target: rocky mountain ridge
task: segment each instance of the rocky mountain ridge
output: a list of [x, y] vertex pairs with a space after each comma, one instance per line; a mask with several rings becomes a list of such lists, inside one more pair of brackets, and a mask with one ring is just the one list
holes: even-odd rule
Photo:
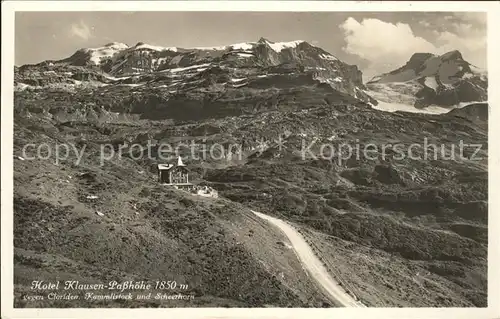
[[487, 101], [487, 91], [488, 87], [487, 72], [476, 67], [463, 59], [462, 55], [459, 51], [455, 50], [441, 55], [436, 55], [428, 53], [415, 53], [404, 66], [390, 72], [374, 77], [367, 83], [368, 93], [381, 102], [390, 103], [398, 103], [412, 105], [420, 110], [429, 106], [456, 107], [461, 103], [483, 102]]
[[82, 80], [92, 81], [93, 86], [98, 86], [118, 84], [149, 85], [163, 88], [170, 91], [177, 90], [173, 85], [182, 85], [182, 81], [193, 77], [210, 78], [210, 83], [222, 87], [243, 87], [250, 81], [272, 77], [283, 77], [283, 81], [293, 78], [311, 83], [325, 83], [337, 91], [348, 94], [362, 101], [377, 103], [363, 92], [362, 73], [356, 66], [348, 65], [322, 49], [304, 41], [274, 42], [262, 38], [258, 41], [211, 48], [199, 48], [189, 49], [160, 47], [139, 43], [132, 47], [119, 43], [112, 43], [100, 48], [82, 49], [66, 59], [55, 61], [48, 61], [35, 65], [27, 65], [16, 69], [16, 81], [18, 90], [46, 83], [47, 78], [52, 78], [55, 83], [61, 83], [65, 86], [85, 84]]

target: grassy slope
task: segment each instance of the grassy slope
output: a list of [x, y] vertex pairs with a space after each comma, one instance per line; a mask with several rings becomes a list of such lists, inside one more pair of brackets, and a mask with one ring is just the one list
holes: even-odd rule
[[[16, 307], [50, 306], [64, 307], [76, 305], [74, 301], [24, 302], [21, 296], [28, 292], [31, 280], [79, 280], [83, 282], [106, 282], [112, 280], [174, 280], [181, 284], [187, 284], [190, 288], [182, 293], [195, 295], [194, 301], [133, 302], [132, 306], [166, 307], [179, 306], [238, 306], [242, 307], [263, 306], [323, 306], [327, 301], [308, 280], [293, 252], [279, 243], [284, 239], [267, 225], [254, 217], [246, 207], [223, 199], [209, 199], [196, 197], [156, 185], [155, 175], [130, 160], [112, 162], [101, 168], [96, 163], [89, 146], [89, 155], [80, 166], [74, 166], [69, 161], [58, 166], [49, 160], [15, 161], [14, 227]], [[41, 134], [32, 134], [22, 126], [17, 126], [16, 153], [20, 153], [18, 146], [25, 142], [57, 144], [49, 130]], [[119, 301], [102, 303], [82, 300], [76, 306], [83, 307], [106, 306], [129, 306]], [[88, 195], [96, 195], [97, 199], [88, 199]], [[104, 216], [97, 215], [96, 211], [102, 212]]]

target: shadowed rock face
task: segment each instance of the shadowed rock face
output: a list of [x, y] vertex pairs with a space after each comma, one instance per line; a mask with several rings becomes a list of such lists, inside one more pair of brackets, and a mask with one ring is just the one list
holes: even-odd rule
[[438, 56], [428, 53], [415, 53], [405, 65], [391, 72], [377, 76], [368, 82], [367, 86], [377, 97], [382, 96], [388, 90], [401, 93], [401, 100], [412, 101], [414, 106], [418, 108], [424, 108], [431, 105], [450, 107], [455, 106], [463, 102], [487, 101], [487, 89], [488, 85], [486, 73], [464, 60], [461, 53], [456, 50]]

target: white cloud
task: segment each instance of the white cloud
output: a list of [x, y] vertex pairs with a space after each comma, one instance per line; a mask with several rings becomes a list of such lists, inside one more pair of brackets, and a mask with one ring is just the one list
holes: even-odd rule
[[481, 26], [485, 26], [487, 23], [487, 14], [484, 12], [458, 12], [454, 13], [455, 18], [462, 20], [463, 22], [467, 22], [475, 24]]
[[447, 52], [451, 50], [459, 50], [465, 55], [475, 56], [479, 54], [485, 57], [485, 55], [487, 40], [484, 35], [480, 34], [473, 33], [463, 34], [457, 34], [448, 31], [437, 33], [436, 41], [438, 44], [437, 53], [442, 53]]
[[[347, 53], [355, 55], [369, 61], [370, 65], [369, 69], [363, 71], [373, 75], [390, 71], [404, 65], [415, 52], [426, 52], [441, 54], [453, 50], [459, 50], [466, 60], [480, 67], [486, 67], [486, 36], [484, 28], [479, 25], [485, 15], [467, 15], [456, 16], [455, 21], [447, 21], [446, 31], [438, 31], [434, 30], [431, 34], [434, 38], [432, 43], [428, 40], [415, 35], [410, 25], [403, 23], [391, 23], [372, 18], [364, 19], [360, 22], [351, 17], [341, 24], [340, 28], [344, 30], [346, 44], [343, 49]], [[424, 26], [433, 24], [428, 22], [419, 23]]]
[[70, 32], [70, 36], [80, 38], [84, 40], [87, 40], [92, 37], [93, 26], [92, 28], [91, 28], [82, 21], [78, 22], [80, 23], [75, 23], [71, 25]]
[[422, 20], [418, 22], [420, 23], [419, 24], [426, 28], [431, 26], [431, 25], [428, 21]]

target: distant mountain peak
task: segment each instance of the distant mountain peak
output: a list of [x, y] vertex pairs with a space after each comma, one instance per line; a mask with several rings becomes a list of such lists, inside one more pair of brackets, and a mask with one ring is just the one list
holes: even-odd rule
[[390, 72], [372, 78], [368, 83], [397, 82], [406, 82], [411, 80], [415, 80], [419, 78], [431, 76], [437, 76], [441, 77], [441, 80], [447, 82], [453, 82], [465, 74], [471, 74], [478, 73], [470, 68], [471, 64], [463, 59], [461, 52], [457, 50], [453, 50], [440, 55], [429, 53], [416, 53], [412, 55], [406, 64]]
[[68, 75], [72, 66], [89, 67], [94, 70], [100, 70], [108, 76], [105, 85], [110, 81], [125, 81], [128, 76], [135, 76], [133, 85], [156, 77], [159, 84], [171, 75], [173, 79], [186, 72], [200, 80], [210, 78], [209, 82], [218, 81], [221, 86], [233, 82], [242, 87], [250, 82], [261, 81], [270, 76], [300, 83], [323, 83], [335, 90], [348, 94], [358, 100], [373, 101], [363, 91], [362, 72], [354, 65], [348, 65], [320, 47], [311, 45], [303, 40], [277, 42], [261, 37], [257, 42], [253, 41], [210, 47], [183, 48], [158, 46], [139, 41], [133, 46], [118, 42], [111, 42], [101, 47], [83, 49], [63, 60], [53, 61], [54, 65], [60, 64], [68, 68]]
[[113, 47], [128, 48], [129, 46], [127, 44], [119, 42], [112, 42], [105, 44], [104, 47]]
[[298, 46], [300, 44], [304, 42], [303, 40], [294, 40], [296, 41], [282, 42], [267, 42], [267, 43], [273, 50], [277, 52], [280, 52], [284, 49], [289, 48], [294, 48]]
[[414, 63], [416, 62], [421, 63], [430, 58], [431, 57], [435, 56], [434, 54], [430, 53], [415, 53], [410, 57], [409, 62], [410, 63]]
[[444, 61], [453, 60], [463, 60], [463, 57], [460, 51], [458, 50], [453, 50], [441, 55], [441, 59]]
[[414, 53], [410, 58], [408, 62], [410, 63], [415, 62], [423, 62], [428, 59], [432, 57], [440, 57], [440, 59], [444, 61], [451, 60], [464, 60], [462, 55], [460, 51], [458, 50], [452, 50], [440, 55], [431, 53]]
[[435, 105], [439, 106], [452, 107], [464, 102], [479, 102], [487, 100], [487, 74], [463, 59], [461, 52], [457, 50], [453, 50], [440, 55], [425, 53], [416, 53], [412, 55], [407, 63], [401, 67], [390, 72], [372, 78], [367, 84], [371, 95], [383, 102], [392, 103], [397, 102], [402, 105], [412, 105], [419, 108]]

